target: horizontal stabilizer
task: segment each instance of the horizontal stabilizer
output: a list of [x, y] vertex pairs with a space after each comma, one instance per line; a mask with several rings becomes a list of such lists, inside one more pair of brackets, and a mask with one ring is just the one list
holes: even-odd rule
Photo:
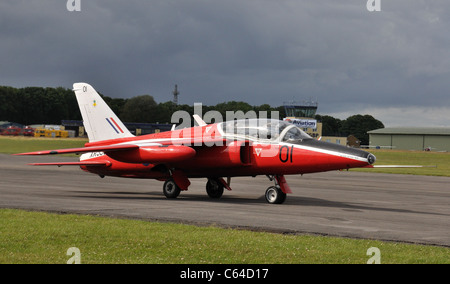
[[120, 151], [125, 150], [136, 149], [140, 147], [137, 145], [127, 144], [123, 144], [125, 145], [121, 145], [99, 146], [86, 147], [78, 148], [74, 148], [54, 150], [50, 150], [33, 152], [14, 154], [15, 155], [48, 155], [63, 154], [80, 153], [99, 152], [103, 152]]
[[108, 161], [104, 161], [98, 162], [93, 161], [91, 162], [70, 162], [50, 163], [31, 163], [28, 165], [37, 166], [59, 166], [57, 167], [66, 166], [110, 166], [111, 164], [112, 163]]

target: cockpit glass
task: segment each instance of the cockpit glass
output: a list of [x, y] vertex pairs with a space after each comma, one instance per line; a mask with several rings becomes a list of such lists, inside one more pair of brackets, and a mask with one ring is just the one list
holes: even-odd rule
[[[245, 119], [241, 120], [224, 121], [221, 126], [225, 136], [244, 137], [253, 138], [259, 140], [276, 140], [280, 138], [280, 134], [284, 136], [279, 139], [283, 141], [311, 138], [311, 137], [302, 131], [302, 130], [288, 122], [278, 120], [266, 119]], [[290, 129], [283, 133], [286, 128]]]
[[311, 138], [310, 136], [305, 133], [297, 127], [291, 127], [284, 135], [282, 141], [283, 141], [301, 140], [307, 138]]

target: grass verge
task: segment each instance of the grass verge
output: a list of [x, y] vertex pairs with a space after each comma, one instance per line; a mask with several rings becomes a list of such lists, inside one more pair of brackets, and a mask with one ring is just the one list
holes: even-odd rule
[[353, 171], [378, 172], [381, 173], [406, 174], [420, 175], [441, 176], [450, 176], [450, 153], [436, 152], [412, 151], [386, 150], [371, 150], [370, 152], [376, 156], [377, 160], [375, 165], [412, 165], [433, 166], [437, 167], [415, 168], [384, 168], [362, 169], [353, 169]]
[[72, 247], [79, 248], [81, 255], [81, 263], [154, 263], [211, 264], [284, 263], [348, 263], [365, 264], [371, 256], [367, 256], [367, 250], [372, 247], [380, 249], [380, 263], [450, 263], [450, 248], [377, 241], [302, 235], [287, 235], [211, 227], [200, 227], [189, 225], [118, 219], [79, 215], [67, 215], [7, 209], [0, 209], [0, 263], [65, 263], [72, 257], [67, 255], [67, 250]]

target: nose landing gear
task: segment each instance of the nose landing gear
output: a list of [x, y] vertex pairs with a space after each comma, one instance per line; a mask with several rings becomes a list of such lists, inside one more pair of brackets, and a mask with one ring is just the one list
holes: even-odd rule
[[267, 188], [265, 195], [266, 201], [271, 204], [280, 204], [284, 203], [285, 200], [287, 195], [277, 186], [269, 186], [271, 187]]
[[266, 176], [270, 179], [268, 180], [274, 181], [275, 185], [268, 188], [267, 189], [265, 195], [266, 201], [270, 204], [281, 204], [285, 202], [287, 195], [287, 193], [292, 193], [283, 175], [268, 175]]

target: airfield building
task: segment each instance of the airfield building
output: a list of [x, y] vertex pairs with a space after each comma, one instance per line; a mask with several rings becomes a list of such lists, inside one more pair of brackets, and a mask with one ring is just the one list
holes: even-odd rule
[[390, 148], [400, 150], [414, 150], [437, 151], [450, 151], [450, 128], [437, 128], [399, 127], [397, 128], [384, 128], [371, 131], [368, 131], [370, 143], [369, 145], [373, 148]]

